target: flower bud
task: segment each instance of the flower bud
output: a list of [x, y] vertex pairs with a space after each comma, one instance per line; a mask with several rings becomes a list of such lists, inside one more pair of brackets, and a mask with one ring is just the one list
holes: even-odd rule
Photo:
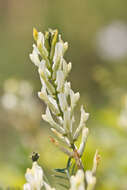
[[36, 190], [34, 189], [39, 190], [42, 188], [43, 184], [43, 171], [41, 167], [36, 163], [38, 162], [33, 162], [33, 164], [32, 169], [30, 169], [28, 168], [26, 172], [25, 177], [27, 181], [27, 182], [24, 186], [24, 190]]
[[80, 146], [78, 150], [78, 152], [80, 156], [81, 157], [84, 151], [86, 142], [88, 135], [89, 132], [88, 128], [84, 127], [82, 131], [82, 138]]
[[70, 181], [71, 186], [70, 190], [85, 190], [84, 174], [85, 173], [81, 170], [78, 170], [75, 176], [71, 176]]
[[57, 86], [57, 90], [58, 92], [62, 92], [64, 83], [64, 74], [62, 70], [58, 70], [56, 74], [56, 82], [55, 82]]
[[81, 107], [81, 115], [80, 122], [78, 128], [77, 128], [75, 133], [74, 134], [73, 140], [74, 139], [75, 141], [78, 137], [83, 127], [85, 127], [85, 123], [87, 120], [89, 116], [89, 113], [86, 113], [82, 105]]
[[87, 189], [89, 190], [93, 190], [95, 186], [96, 182], [96, 177], [92, 175], [92, 172], [88, 170], [87, 172], [86, 170], [85, 177], [86, 175]]
[[33, 37], [36, 42], [38, 38], [38, 33], [36, 29], [37, 28], [33, 28]]
[[63, 93], [59, 93], [58, 96], [61, 109], [63, 112], [66, 111], [66, 110], [68, 106], [65, 94]]
[[51, 123], [49, 124], [61, 133], [64, 134], [65, 132], [63, 128], [53, 120], [52, 116], [48, 107], [46, 109], [46, 114], [43, 114], [42, 116], [43, 120], [44, 120], [49, 123]]

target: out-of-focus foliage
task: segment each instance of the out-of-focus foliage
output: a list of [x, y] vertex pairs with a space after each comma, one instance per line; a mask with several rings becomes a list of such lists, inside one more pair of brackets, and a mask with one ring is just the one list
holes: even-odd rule
[[[87, 154], [84, 153], [83, 161], [86, 168], [91, 168], [92, 160], [96, 147], [101, 151], [102, 159], [98, 171], [97, 190], [127, 190], [127, 184], [126, 180], [127, 172], [127, 123], [126, 116], [127, 110], [126, 105], [127, 83], [127, 79], [126, 75], [127, 71], [127, 14], [126, 8], [127, 4], [126, 0], [93, 0], [71, 0], [67, 1], [53, 0], [39, 0], [35, 1], [27, 0], [18, 1], [14, 0], [0, 0], [0, 61], [1, 59], [0, 68], [0, 140], [0, 186], [21, 186], [25, 181], [24, 176], [25, 170], [31, 163], [29, 156], [32, 151], [37, 151], [41, 154], [40, 163], [48, 175], [53, 168], [65, 166], [67, 159], [63, 154], [53, 147], [49, 140], [50, 133], [47, 124], [41, 120], [41, 113], [44, 112], [45, 106], [39, 100], [37, 96], [37, 92], [40, 88], [40, 82], [36, 70], [29, 60], [28, 56], [31, 51], [32, 39], [32, 30], [35, 25], [40, 31], [44, 31], [48, 28], [58, 28], [60, 32], [69, 43], [69, 49], [66, 55], [67, 60], [72, 62], [73, 67], [70, 79], [73, 83], [73, 88], [81, 92], [81, 103], [87, 105], [86, 109], [91, 116], [87, 125], [90, 130], [90, 134], [86, 148]], [[54, 177], [48, 179], [54, 183]]]

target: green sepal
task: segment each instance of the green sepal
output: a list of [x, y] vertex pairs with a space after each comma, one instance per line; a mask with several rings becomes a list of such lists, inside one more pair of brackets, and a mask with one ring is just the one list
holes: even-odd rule
[[53, 33], [54, 33], [52, 37], [51, 48], [50, 55], [50, 59], [52, 62], [54, 54], [55, 50], [55, 46], [57, 42], [58, 36], [58, 30], [54, 30]]

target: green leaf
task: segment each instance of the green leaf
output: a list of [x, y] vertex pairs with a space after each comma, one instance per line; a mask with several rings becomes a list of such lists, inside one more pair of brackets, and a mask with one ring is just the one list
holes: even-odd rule
[[74, 163], [72, 167], [71, 174], [72, 175], [74, 175], [74, 171], [76, 166], [76, 163]]
[[55, 172], [63, 173], [66, 174], [66, 168], [62, 168], [64, 169], [54, 169]]
[[68, 186], [64, 184], [59, 184], [61, 183], [57, 184], [67, 189], [69, 189], [69, 186]]
[[54, 177], [59, 178], [66, 180], [68, 180], [68, 178], [64, 176], [57, 175], [53, 175]]

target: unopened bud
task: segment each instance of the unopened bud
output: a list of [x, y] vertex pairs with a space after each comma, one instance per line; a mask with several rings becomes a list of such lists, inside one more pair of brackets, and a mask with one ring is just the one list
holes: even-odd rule
[[36, 42], [38, 38], [38, 33], [36, 29], [34, 27], [33, 29], [33, 37]]

